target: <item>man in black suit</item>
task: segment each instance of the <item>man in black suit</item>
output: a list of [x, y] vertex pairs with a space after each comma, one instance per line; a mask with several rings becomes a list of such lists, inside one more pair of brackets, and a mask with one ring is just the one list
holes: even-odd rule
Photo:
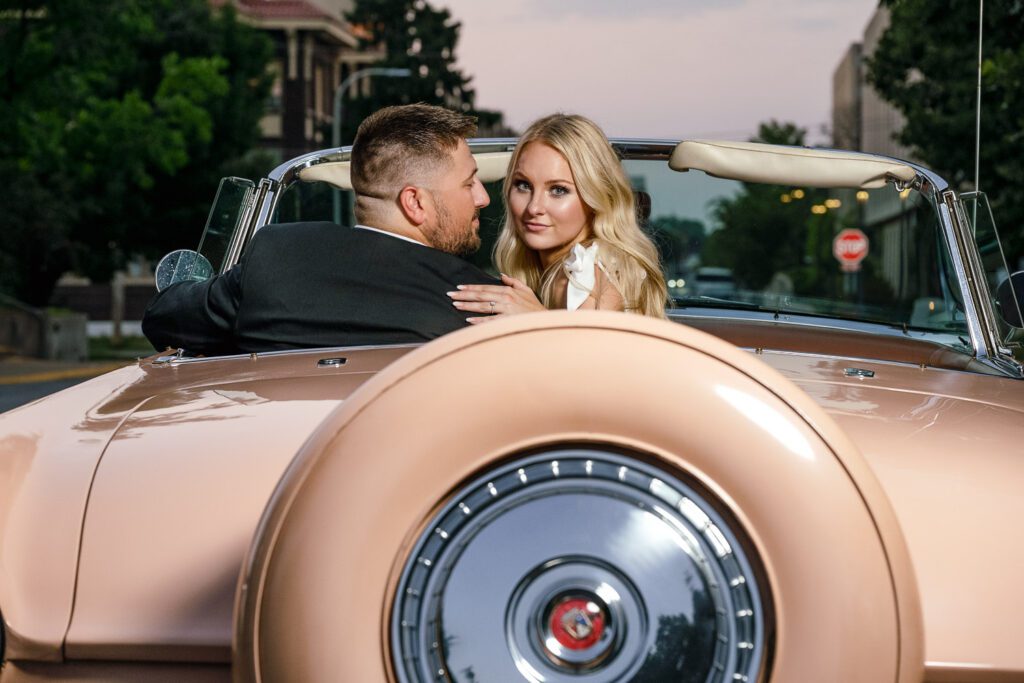
[[426, 341], [466, 325], [465, 314], [455, 309], [446, 293], [462, 283], [502, 284], [457, 256], [479, 248], [479, 210], [490, 203], [465, 139], [475, 134], [475, 118], [440, 108], [421, 104], [386, 108], [368, 117], [359, 128], [351, 154], [351, 180], [356, 195], [355, 212], [358, 225], [351, 228], [325, 222], [269, 225], [259, 229], [236, 266], [204, 282], [178, 282], [158, 294], [150, 304], [143, 319], [143, 332], [156, 349], [179, 348], [198, 354], [256, 352], [305, 347], [365, 345]]

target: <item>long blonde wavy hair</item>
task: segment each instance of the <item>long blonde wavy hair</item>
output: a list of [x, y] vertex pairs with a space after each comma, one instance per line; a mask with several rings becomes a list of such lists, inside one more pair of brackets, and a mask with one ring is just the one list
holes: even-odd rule
[[637, 220], [634, 195], [619, 158], [598, 126], [587, 118], [578, 115], [554, 114], [535, 121], [520, 138], [511, 158], [503, 189], [506, 205], [505, 221], [494, 250], [494, 260], [502, 272], [524, 281], [548, 308], [552, 307], [554, 280], [564, 265], [561, 260], [543, 269], [538, 253], [527, 246], [520, 237], [507, 207], [512, 186], [513, 172], [524, 149], [530, 142], [543, 142], [559, 152], [568, 162], [577, 190], [590, 218], [591, 243], [597, 243], [599, 256], [608, 278], [623, 297], [626, 311], [664, 318], [667, 292], [656, 248], [651, 240], [641, 229]]

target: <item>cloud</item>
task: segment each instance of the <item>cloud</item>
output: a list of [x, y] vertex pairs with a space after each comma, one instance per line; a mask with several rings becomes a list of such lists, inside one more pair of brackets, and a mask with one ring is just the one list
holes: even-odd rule
[[611, 135], [645, 137], [710, 137], [745, 139], [756, 133], [758, 123], [773, 118], [807, 127], [815, 141], [819, 125], [830, 120], [832, 73], [850, 44], [859, 40], [879, 0], [647, 0], [510, 0], [496, 3], [475, 0], [443, 0], [463, 23], [458, 64], [473, 76], [478, 106], [503, 111], [509, 124], [521, 130], [535, 118], [556, 111], [579, 112], [592, 118]]

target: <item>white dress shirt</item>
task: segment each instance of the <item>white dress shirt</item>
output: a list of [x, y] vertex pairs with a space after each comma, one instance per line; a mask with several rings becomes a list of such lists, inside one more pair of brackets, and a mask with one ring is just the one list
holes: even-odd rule
[[430, 246], [424, 243], [406, 236], [385, 230], [364, 225], [358, 224], [353, 228], [371, 231], [386, 235], [409, 242], [423, 246]]

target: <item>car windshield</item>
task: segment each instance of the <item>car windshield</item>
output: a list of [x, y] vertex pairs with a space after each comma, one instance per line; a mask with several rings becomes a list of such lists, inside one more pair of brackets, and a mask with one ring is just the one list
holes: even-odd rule
[[792, 316], [811, 316], [894, 327], [909, 335], [925, 337], [962, 349], [968, 335], [959, 292], [941, 233], [934, 200], [915, 190], [898, 190], [891, 184], [872, 190], [841, 190], [745, 183], [715, 178], [699, 171], [675, 172], [658, 160], [625, 160], [624, 165], [636, 191], [649, 194], [651, 210], [646, 225], [661, 250], [667, 283], [676, 309], [684, 312], [696, 309], [738, 309], [767, 311]]
[[[636, 192], [650, 209], [644, 224], [659, 248], [674, 317], [728, 314], [733, 311], [765, 312], [795, 320], [815, 318], [819, 324], [880, 328], [971, 352], [959, 284], [944, 240], [933, 194], [891, 185], [869, 190], [779, 186], [720, 179], [695, 170], [682, 173], [670, 169], [665, 159], [624, 159], [623, 164]], [[273, 221], [332, 220], [337, 216], [343, 224], [352, 222], [350, 192], [341, 192], [337, 208], [333, 208], [331, 187], [321, 182], [299, 182], [288, 187], [276, 208]], [[493, 270], [490, 251], [502, 222], [504, 211], [500, 181], [486, 185], [493, 202], [481, 214], [483, 247], [470, 258], [479, 266]]]

